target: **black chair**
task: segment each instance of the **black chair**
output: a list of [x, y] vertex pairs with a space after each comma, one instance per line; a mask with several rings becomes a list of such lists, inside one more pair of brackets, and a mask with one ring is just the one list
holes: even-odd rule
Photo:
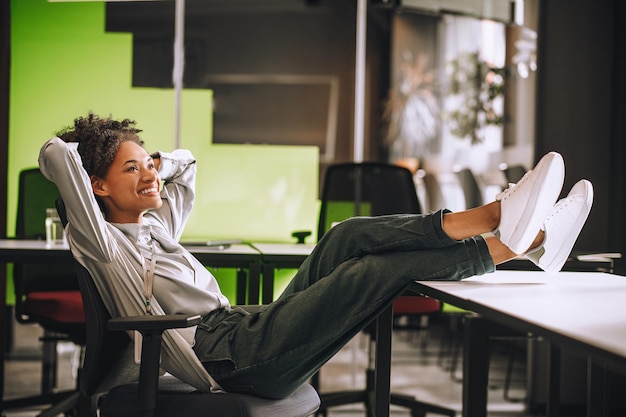
[[[412, 175], [408, 169], [395, 165], [373, 162], [345, 163], [332, 165], [326, 170], [321, 196], [321, 206], [318, 227], [318, 239], [336, 223], [354, 216], [375, 216], [405, 213], [420, 213], [421, 210]], [[371, 401], [374, 384], [374, 369], [367, 367], [366, 372], [366, 386], [364, 390], [320, 393], [322, 402], [318, 414], [326, 415], [328, 408], [344, 404], [361, 403], [365, 405], [368, 417], [372, 415], [373, 405]], [[393, 310], [394, 320], [401, 315], [420, 316], [439, 312], [441, 303], [437, 300], [415, 295], [403, 295], [394, 302]], [[410, 409], [412, 417], [423, 417], [427, 412], [454, 417], [456, 411], [436, 405], [418, 401], [413, 396], [392, 393], [390, 399], [391, 404]], [[373, 330], [370, 325], [365, 332], [373, 338]], [[370, 344], [370, 356], [374, 354]]]
[[481, 189], [475, 176], [469, 168], [465, 168], [455, 173], [456, 174], [464, 196], [466, 209], [474, 208], [483, 205], [483, 198]]
[[464, 203], [462, 208], [467, 209], [477, 207], [483, 205], [483, 196], [481, 188], [473, 172], [468, 168], [464, 168], [449, 174], [426, 173], [423, 178], [423, 182], [425, 187], [428, 202], [427, 206], [430, 211], [435, 211], [448, 206], [452, 201], [444, 195], [443, 188], [450, 184], [458, 185], [458, 189], [462, 192]]
[[423, 181], [426, 192], [426, 206], [428, 211], [436, 211], [446, 206], [445, 199], [441, 186], [440, 182], [436, 174], [430, 173], [426, 173], [422, 179]]
[[511, 166], [507, 166], [504, 168], [502, 170], [508, 183], [516, 183], [526, 174], [527, 170], [524, 166], [520, 165], [515, 165]]
[[[78, 389], [57, 391], [57, 344], [61, 341], [70, 341], [80, 346], [85, 345], [85, 319], [83, 305], [74, 268], [69, 265], [35, 263], [37, 264], [15, 264], [13, 273], [15, 293], [15, 315], [18, 323], [36, 323], [43, 328], [42, 347], [42, 374], [40, 395], [6, 401], [4, 405], [6, 409], [19, 408], [27, 406], [51, 404], [51, 408], [41, 413], [40, 416], [52, 416], [72, 410], [76, 405], [78, 397]], [[57, 187], [43, 176], [37, 167], [21, 171], [19, 178], [18, 205], [16, 223], [16, 239], [45, 239], [45, 225], [46, 209], [55, 207], [55, 201], [59, 195]]]
[[[167, 329], [194, 326], [200, 321], [200, 316], [175, 315], [124, 317], [112, 319], [88, 271], [76, 262], [77, 274], [81, 292], [85, 301], [85, 312], [87, 323], [87, 342], [83, 367], [81, 371], [79, 413], [80, 417], [129, 417], [134, 416], [153, 417], [305, 417], [314, 413], [319, 407], [319, 397], [311, 385], [304, 385], [293, 394], [283, 400], [270, 400], [242, 394], [201, 392], [171, 375], [159, 376], [159, 363], [162, 332]], [[127, 333], [132, 330], [140, 331], [143, 336], [141, 363], [138, 367], [135, 362], [133, 345]], [[63, 201], [57, 200], [57, 207], [63, 222], [67, 222]]]

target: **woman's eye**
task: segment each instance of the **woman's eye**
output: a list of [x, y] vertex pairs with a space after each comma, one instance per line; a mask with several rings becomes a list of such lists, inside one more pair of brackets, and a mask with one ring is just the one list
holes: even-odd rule
[[129, 171], [138, 171], [138, 167], [134, 166], [130, 166], [129, 169]]

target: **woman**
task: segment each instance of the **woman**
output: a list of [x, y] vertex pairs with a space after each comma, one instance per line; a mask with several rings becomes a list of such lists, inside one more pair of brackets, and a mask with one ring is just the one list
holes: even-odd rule
[[[195, 328], [166, 332], [162, 362], [163, 368], [200, 389], [220, 389], [279, 399], [292, 393], [415, 280], [457, 280], [494, 271], [496, 266], [523, 253], [546, 271], [555, 272], [561, 269], [590, 211], [593, 195], [591, 184], [584, 179], [577, 183], [567, 197], [557, 203], [564, 177], [563, 159], [555, 152], [548, 154], [521, 181], [499, 194], [495, 202], [457, 214], [444, 210], [426, 215], [399, 215], [349, 219], [325, 234], [278, 300], [264, 307], [260, 313], [250, 314], [231, 306], [212, 275], [178, 243], [194, 201], [195, 162], [189, 151], [146, 153], [134, 122], [126, 119], [119, 121], [90, 114], [79, 119], [43, 146], [38, 163], [45, 176], [57, 184], [67, 209], [68, 223], [66, 234], [74, 257], [89, 270], [112, 316], [143, 314], [201, 314], [204, 320]], [[181, 362], [176, 353], [192, 346], [195, 357]]]

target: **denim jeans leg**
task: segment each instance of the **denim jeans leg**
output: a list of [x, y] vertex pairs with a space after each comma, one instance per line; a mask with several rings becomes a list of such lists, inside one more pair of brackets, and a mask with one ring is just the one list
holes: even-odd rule
[[194, 349], [213, 377], [227, 390], [249, 393], [270, 398], [280, 398], [286, 396], [309, 378], [353, 337], [381, 312], [415, 280], [455, 280], [492, 271], [494, 266], [483, 239], [479, 237], [459, 242], [449, 239], [441, 229], [441, 212], [426, 216], [387, 216], [383, 218], [355, 219], [343, 223], [325, 235], [310, 257], [304, 263], [283, 295], [259, 313], [244, 316], [230, 324], [226, 323], [209, 332], [199, 326]]

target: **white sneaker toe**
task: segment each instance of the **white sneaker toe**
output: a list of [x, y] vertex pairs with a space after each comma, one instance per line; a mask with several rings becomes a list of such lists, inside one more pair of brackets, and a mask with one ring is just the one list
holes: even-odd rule
[[543, 244], [538, 248], [526, 254], [527, 258], [548, 273], [555, 273], [561, 270], [567, 259], [584, 225], [592, 207], [593, 197], [593, 186], [588, 180], [581, 180], [572, 187], [567, 197], [562, 199], [553, 207], [544, 224], [545, 238]]
[[521, 180], [499, 194], [495, 199], [501, 202], [501, 220], [496, 232], [502, 242], [514, 252], [520, 254], [525, 252], [532, 243], [561, 192], [565, 173], [564, 163], [561, 155], [555, 152], [550, 152], [543, 157], [532, 171], [527, 172]]

